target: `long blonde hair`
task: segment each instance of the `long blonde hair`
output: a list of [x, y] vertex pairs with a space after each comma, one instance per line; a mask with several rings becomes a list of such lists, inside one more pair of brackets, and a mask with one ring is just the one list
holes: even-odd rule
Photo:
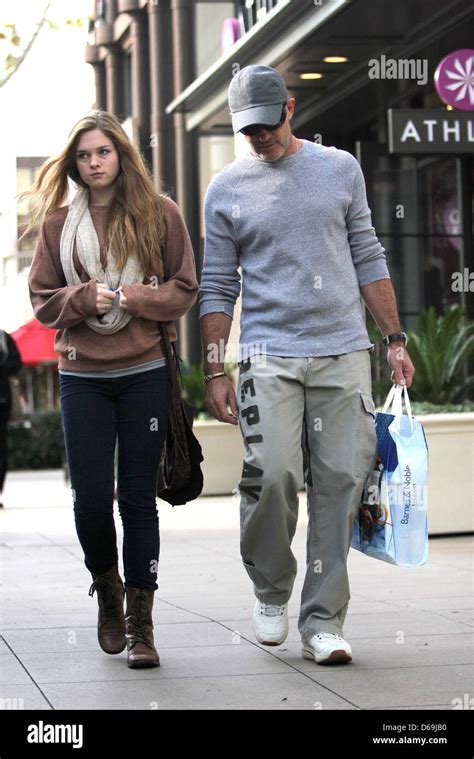
[[79, 187], [88, 188], [87, 184], [82, 180], [76, 165], [76, 150], [81, 134], [99, 128], [113, 143], [119, 155], [120, 171], [115, 181], [116, 191], [107, 216], [105, 242], [106, 249], [111, 251], [119, 268], [123, 267], [130, 252], [135, 252], [147, 276], [163, 276], [162, 248], [165, 239], [166, 229], [162, 197], [155, 188], [141, 156], [114, 115], [97, 109], [79, 121], [70, 132], [67, 144], [58, 156], [48, 159], [43, 166], [36, 181], [31, 189], [21, 195], [21, 199], [29, 197], [30, 224], [22, 237], [30, 232], [63, 205], [68, 195], [68, 177]]

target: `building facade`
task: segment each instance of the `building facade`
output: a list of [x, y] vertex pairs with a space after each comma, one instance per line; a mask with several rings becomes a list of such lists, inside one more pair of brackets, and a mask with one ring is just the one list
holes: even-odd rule
[[[471, 48], [474, 6], [462, 0], [400, 0], [388, 3], [369, 0], [241, 0], [237, 2], [174, 0], [97, 0], [85, 60], [95, 68], [96, 106], [115, 113], [138, 144], [152, 172], [157, 187], [174, 197], [182, 210], [192, 238], [199, 272], [202, 262], [203, 240], [202, 206], [208, 182], [246, 146], [239, 136], [233, 137], [226, 93], [232, 77], [241, 67], [251, 64], [273, 65], [281, 72], [297, 105], [292, 126], [296, 136], [347, 150], [356, 155], [364, 172], [374, 227], [386, 251], [404, 329], [415, 328], [419, 311], [433, 304], [439, 314], [458, 303], [465, 305], [471, 320], [474, 316], [473, 210], [474, 150], [474, 64], [458, 69], [455, 96], [463, 86], [468, 107], [445, 103], [437, 90], [435, 72], [446, 55]], [[194, 364], [200, 360], [199, 322], [196, 305], [181, 325], [180, 352]]]

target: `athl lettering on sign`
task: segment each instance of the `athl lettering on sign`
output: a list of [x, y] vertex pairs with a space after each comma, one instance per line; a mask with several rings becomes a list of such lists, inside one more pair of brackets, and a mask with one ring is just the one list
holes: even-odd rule
[[[447, 119], [424, 119], [422, 123], [425, 127], [425, 133], [420, 133], [412, 120], [408, 121], [400, 138], [401, 142], [405, 142], [410, 139], [420, 142], [425, 139], [432, 144], [435, 140], [435, 130], [440, 132], [441, 139], [445, 142], [455, 141], [459, 143], [461, 138], [461, 128], [459, 120], [455, 120], [451, 125]], [[466, 133], [465, 135], [468, 142], [474, 142], [474, 133], [473, 122], [469, 120], [465, 123]]]
[[421, 109], [388, 109], [387, 113], [388, 125], [388, 145], [389, 153], [409, 154], [414, 153], [474, 153], [474, 113], [451, 110], [452, 112], [427, 110]]

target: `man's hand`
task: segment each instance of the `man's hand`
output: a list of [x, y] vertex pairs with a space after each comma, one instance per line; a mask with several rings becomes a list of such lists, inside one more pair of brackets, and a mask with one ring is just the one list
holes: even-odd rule
[[400, 385], [405, 385], [408, 389], [411, 385], [415, 370], [407, 351], [402, 343], [391, 343], [388, 348], [387, 357], [387, 361], [392, 370], [391, 379], [393, 383]]
[[205, 398], [208, 410], [211, 415], [219, 421], [236, 425], [238, 424], [238, 417], [239, 413], [237, 403], [235, 391], [231, 380], [227, 377], [219, 377], [209, 381], [206, 386]]

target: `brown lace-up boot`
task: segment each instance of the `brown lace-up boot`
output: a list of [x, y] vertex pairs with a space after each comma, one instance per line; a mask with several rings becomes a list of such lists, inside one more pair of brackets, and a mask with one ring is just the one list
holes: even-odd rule
[[123, 605], [125, 592], [123, 583], [118, 572], [118, 567], [115, 565], [105, 573], [98, 575], [92, 573], [93, 581], [88, 593], [92, 597], [96, 590], [99, 607], [98, 624], [98, 640], [102, 650], [109, 654], [117, 654], [123, 651], [126, 646], [126, 631]]
[[160, 658], [154, 644], [152, 613], [154, 594], [154, 590], [133, 588], [126, 586], [127, 605], [125, 618], [128, 659], [127, 663], [130, 668], [141, 668], [159, 666]]

